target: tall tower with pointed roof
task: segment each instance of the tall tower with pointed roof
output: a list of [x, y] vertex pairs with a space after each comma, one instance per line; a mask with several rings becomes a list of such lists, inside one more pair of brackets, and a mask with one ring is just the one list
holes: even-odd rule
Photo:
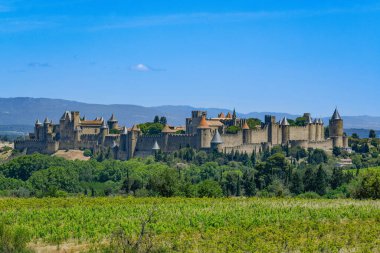
[[249, 144], [251, 141], [251, 134], [250, 129], [247, 123], [248, 122], [245, 122], [242, 128], [243, 138], [243, 144]]
[[337, 108], [336, 108], [329, 122], [329, 134], [331, 139], [333, 139], [333, 146], [336, 147], [343, 147], [343, 134], [344, 136], [343, 130], [343, 120], [340, 115]]
[[108, 126], [104, 120], [103, 119], [103, 123], [100, 129], [100, 139], [101, 137], [100, 142], [102, 144], [104, 144], [106, 136], [109, 134], [109, 130]]
[[123, 152], [126, 152], [127, 150], [128, 136], [128, 132], [126, 127], [123, 127], [120, 133], [120, 141], [119, 150]]
[[199, 148], [203, 149], [204, 148], [210, 148], [211, 138], [211, 129], [208, 123], [205, 116], [202, 116], [201, 120], [197, 128], [197, 133], [199, 137], [199, 142], [198, 144]]
[[127, 159], [130, 159], [134, 157], [136, 147], [138, 139], [141, 133], [141, 132], [137, 125], [133, 125], [133, 126], [127, 136], [128, 136], [127, 151], [128, 155]]
[[220, 134], [218, 130], [217, 129], [211, 141], [211, 148], [214, 150], [216, 150], [220, 152], [222, 151], [222, 147], [221, 146], [223, 143], [223, 141]]
[[118, 121], [114, 115], [113, 113], [110, 118], [107, 122], [109, 129], [113, 130], [117, 130], [119, 129], [118, 122]]
[[43, 139], [43, 125], [39, 120], [38, 118], [35, 123], [34, 134], [35, 134], [35, 138], [39, 140]]
[[287, 144], [290, 138], [289, 129], [290, 124], [289, 123], [286, 117], [285, 117], [281, 120], [280, 125], [282, 133], [282, 144]]

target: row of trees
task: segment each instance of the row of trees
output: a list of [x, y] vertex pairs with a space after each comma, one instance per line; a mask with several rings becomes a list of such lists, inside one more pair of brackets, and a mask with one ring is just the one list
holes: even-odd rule
[[245, 153], [233, 152], [226, 154], [216, 152], [210, 153], [186, 148], [170, 154], [157, 153], [155, 157], [126, 161], [106, 160], [99, 162], [94, 159], [87, 161], [68, 161], [61, 158], [46, 156], [38, 154], [18, 157], [0, 166], [0, 191], [3, 195], [26, 196], [60, 196], [70, 194], [83, 194], [93, 196], [123, 194], [138, 196], [162, 196], [166, 197], [175, 196], [201, 197], [240, 196], [295, 196], [299, 195], [337, 197], [358, 197], [363, 198], [376, 197], [376, 189], [380, 187], [376, 180], [365, 180], [365, 174], [344, 171], [333, 166], [330, 160], [322, 150], [283, 149], [278, 148], [255, 153], [249, 156]]

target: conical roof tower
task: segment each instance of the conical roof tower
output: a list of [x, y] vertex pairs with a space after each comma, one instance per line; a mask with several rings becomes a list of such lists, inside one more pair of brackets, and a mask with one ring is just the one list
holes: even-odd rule
[[152, 150], [156, 151], [160, 150], [160, 148], [156, 140], [152, 148]]
[[213, 137], [211, 141], [211, 144], [222, 144], [223, 142], [223, 141], [219, 133], [219, 131], [216, 131], [216, 132]]

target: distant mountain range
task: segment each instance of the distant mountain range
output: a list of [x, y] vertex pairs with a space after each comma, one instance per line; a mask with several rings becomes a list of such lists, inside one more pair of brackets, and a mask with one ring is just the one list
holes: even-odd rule
[[[166, 106], [146, 107], [134, 105], [122, 104], [105, 105], [99, 104], [91, 104], [59, 99], [35, 98], [20, 97], [18, 98], [0, 98], [0, 125], [11, 127], [16, 131], [20, 131], [17, 125], [24, 129], [29, 126], [33, 126], [36, 119], [44, 120], [47, 117], [57, 123], [64, 112], [73, 110], [81, 112], [81, 116], [85, 116], [90, 119], [100, 116], [107, 119], [114, 113], [121, 125], [131, 126], [132, 124], [152, 121], [155, 115], [166, 116], [170, 124], [177, 125], [185, 125], [185, 118], [190, 116], [192, 110], [207, 110], [209, 116], [214, 117], [222, 111], [226, 113], [232, 110], [221, 108], [197, 108], [189, 106]], [[343, 116], [345, 129], [353, 128], [358, 129], [371, 129], [380, 130], [380, 117], [366, 116]], [[247, 114], [237, 113], [239, 117], [243, 117], [248, 118], [253, 117], [263, 120], [265, 115], [271, 115], [276, 116], [278, 120], [285, 116], [291, 119], [293, 119], [299, 116], [285, 113], [271, 112], [252, 112]], [[322, 120], [328, 125], [328, 116]]]

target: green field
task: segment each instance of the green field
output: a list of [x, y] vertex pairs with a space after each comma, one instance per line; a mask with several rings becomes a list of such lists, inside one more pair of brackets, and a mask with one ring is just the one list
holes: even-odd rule
[[121, 197], [107, 198], [81, 198], [62, 198], [24, 199], [6, 198], [0, 199], [0, 219], [14, 228], [24, 228], [31, 234], [33, 244], [46, 244], [55, 245], [73, 242], [80, 244], [96, 245], [96, 242], [108, 243], [111, 236], [114, 232], [121, 229], [132, 238], [136, 238], [141, 229], [141, 223], [154, 209], [152, 221], [147, 224], [146, 230], [154, 249], [162, 249], [168, 252], [255, 252], [285, 252], [290, 251], [313, 252], [317, 251], [336, 252], [371, 252], [380, 250], [380, 201], [283, 199], [237, 198], [214, 199], [166, 198], [125, 198]]

